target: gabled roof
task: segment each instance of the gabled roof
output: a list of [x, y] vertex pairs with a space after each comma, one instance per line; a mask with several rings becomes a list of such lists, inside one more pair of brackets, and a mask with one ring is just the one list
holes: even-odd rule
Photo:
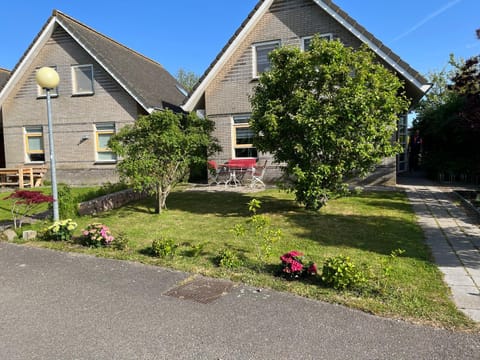
[[0, 90], [2, 89], [8, 80], [8, 79], [10, 75], [10, 71], [6, 70], [7, 69], [0, 68]]
[[52, 15], [15, 67], [8, 82], [0, 94], [0, 104], [2, 103], [15, 83], [26, 70], [33, 59], [50, 37], [57, 26], [62, 28], [91, 56], [102, 66], [105, 71], [111, 75], [124, 90], [128, 93], [148, 112], [166, 107], [179, 107], [185, 99], [181, 86], [172, 75], [158, 63], [130, 49], [59, 11], [54, 10]]
[[[370, 49], [382, 59], [405, 80], [409, 89], [415, 93], [415, 100], [419, 100], [431, 86], [426, 79], [411, 67], [390, 49], [331, 1], [329, 0], [311, 0], [326, 12], [342, 26], [349, 31], [362, 42], [368, 45]], [[226, 62], [258, 22], [268, 11], [275, 0], [260, 0], [241, 25], [213, 61], [199, 80], [183, 106], [183, 110], [191, 111], [201, 99], [204, 92], [210, 83], [216, 76]]]

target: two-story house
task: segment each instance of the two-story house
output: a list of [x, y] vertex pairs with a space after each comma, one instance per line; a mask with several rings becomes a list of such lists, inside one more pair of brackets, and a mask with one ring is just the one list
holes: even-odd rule
[[[198, 111], [216, 122], [216, 135], [224, 149], [214, 160], [221, 163], [233, 158], [257, 158], [271, 160], [269, 154], [258, 153], [253, 144], [253, 134], [248, 125], [251, 110], [249, 97], [257, 83], [258, 75], [269, 68], [269, 52], [280, 46], [296, 46], [304, 50], [308, 48], [311, 39], [316, 33], [327, 39], [338, 39], [346, 45], [356, 48], [365, 43], [377, 56], [378, 61], [392, 71], [404, 82], [405, 92], [414, 104], [428, 91], [429, 85], [425, 79], [364, 28], [329, 0], [261, 0], [224, 47], [201, 78], [183, 107], [187, 111]], [[405, 170], [406, 156], [404, 152], [396, 158], [385, 159], [376, 172], [367, 181], [371, 183], [395, 183], [397, 171]], [[405, 114], [399, 114], [399, 133], [394, 135], [406, 149], [407, 118]], [[277, 166], [269, 162], [266, 178], [272, 180], [280, 175]]]
[[[178, 109], [185, 99], [184, 91], [174, 78], [159, 64], [101, 34], [76, 20], [58, 11], [54, 11], [52, 15], [14, 68], [0, 92], [0, 119], [3, 128], [4, 156], [6, 167], [29, 166], [49, 166], [49, 150], [45, 92], [35, 83], [36, 70], [44, 66], [54, 67], [61, 78], [57, 88], [52, 90], [52, 119], [58, 181], [73, 184], [94, 184], [117, 181], [116, 166], [117, 159], [107, 146], [108, 141], [113, 134], [124, 125], [134, 122], [139, 116], [167, 108]], [[0, 71], [0, 82], [3, 76]]]

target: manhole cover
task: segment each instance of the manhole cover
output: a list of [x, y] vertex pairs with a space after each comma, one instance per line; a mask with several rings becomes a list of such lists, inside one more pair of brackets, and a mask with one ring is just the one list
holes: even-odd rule
[[174, 288], [165, 293], [165, 295], [175, 297], [181, 299], [186, 299], [205, 304], [212, 302], [230, 291], [233, 287], [233, 283], [228, 281], [198, 277], [187, 283]]

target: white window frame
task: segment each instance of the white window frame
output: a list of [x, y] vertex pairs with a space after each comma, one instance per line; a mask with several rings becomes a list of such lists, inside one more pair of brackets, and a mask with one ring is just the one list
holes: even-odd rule
[[[37, 83], [37, 98], [46, 98], [46, 90], [39, 85]], [[57, 97], [58, 95], [58, 86], [53, 89], [50, 89], [50, 97]], [[56, 71], [57, 71], [57, 66], [48, 66]], [[35, 69], [38, 70], [39, 68]]]
[[[116, 126], [114, 122], [102, 122], [94, 124], [95, 130], [95, 149], [96, 163], [116, 163], [117, 161], [116, 155], [112, 151], [109, 147], [100, 147], [99, 135], [111, 134], [109, 135], [113, 136], [116, 132]], [[112, 153], [112, 159], [100, 159], [98, 155], [102, 153]], [[101, 129], [102, 125], [105, 128]]]
[[[40, 124], [40, 126], [24, 126], [23, 130], [24, 136], [25, 158], [25, 163], [45, 163], [45, 146], [43, 132], [43, 128]], [[41, 144], [42, 149], [38, 150], [30, 150], [29, 143], [29, 137], [37, 137], [41, 139]], [[43, 154], [43, 160], [31, 160], [31, 154]]]
[[[71, 68], [72, 90], [72, 95], [90, 95], [94, 94], [94, 80], [93, 65], [91, 64], [84, 64], [80, 65], [72, 65]], [[77, 76], [76, 69], [80, 69], [82, 68], [89, 68], [90, 70], [90, 75], [91, 87], [89, 90], [77, 91]]]
[[[232, 118], [232, 158], [238, 158], [236, 155], [236, 149], [247, 149], [251, 148], [257, 151], [253, 143], [245, 144], [237, 144], [237, 129], [250, 129], [249, 120], [251, 118], [251, 114], [239, 114], [237, 115], [233, 115]], [[242, 158], [256, 158], [254, 157], [239, 157]], [[238, 122], [238, 121], [246, 120], [246, 122]]]
[[[312, 36], [306, 36], [301, 38], [301, 50], [303, 51], [307, 51], [305, 46], [305, 42], [314, 38], [314, 35], [310, 35]], [[318, 35], [322, 40], [322, 38], [327, 39], [330, 41], [333, 40], [333, 33], [324, 33], [322, 34], [318, 34]]]
[[253, 79], [257, 79], [261, 73], [258, 73], [257, 54], [257, 48], [259, 47], [273, 45], [272, 51], [273, 50], [281, 46], [281, 44], [280, 40], [273, 40], [275, 41], [271, 41], [256, 43], [252, 45], [252, 59], [253, 59], [252, 63], [252, 67]]

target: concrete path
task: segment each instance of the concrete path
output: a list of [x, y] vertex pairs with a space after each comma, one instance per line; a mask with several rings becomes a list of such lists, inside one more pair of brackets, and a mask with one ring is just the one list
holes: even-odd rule
[[225, 295], [204, 302], [171, 296], [180, 292], [181, 284], [190, 278], [188, 274], [129, 262], [118, 261], [15, 245], [0, 242], [0, 358], [12, 360], [29, 359], [240, 359], [474, 359], [480, 354], [480, 334], [458, 333], [381, 318], [343, 307], [267, 290], [261, 290], [241, 285], [230, 287], [227, 281], [219, 281], [227, 290]]
[[462, 206], [458, 206], [459, 200], [453, 193], [455, 186], [448, 184], [441, 186], [417, 176], [399, 179], [400, 186], [405, 188], [409, 198], [418, 217], [418, 221], [425, 234], [427, 244], [431, 247], [433, 256], [440, 269], [443, 273], [446, 284], [450, 287], [454, 301], [458, 307], [462, 311], [475, 321], [480, 322], [480, 228], [478, 219], [467, 213]]

